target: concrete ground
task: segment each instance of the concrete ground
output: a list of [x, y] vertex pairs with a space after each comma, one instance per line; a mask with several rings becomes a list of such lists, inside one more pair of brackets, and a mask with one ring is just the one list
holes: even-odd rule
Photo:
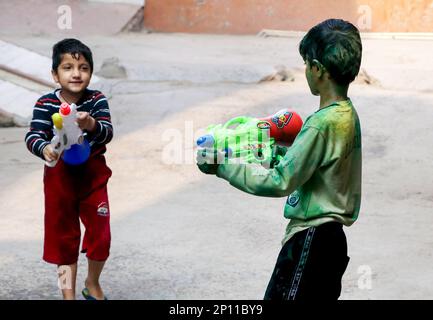
[[[112, 250], [101, 280], [106, 293], [112, 299], [261, 299], [274, 266], [287, 221], [283, 217], [284, 198], [272, 199], [251, 196], [232, 188], [223, 180], [201, 174], [194, 164], [193, 144], [201, 129], [212, 123], [219, 123], [238, 115], [265, 116], [285, 107], [293, 107], [304, 118], [317, 109], [319, 99], [311, 95], [303, 75], [302, 61], [297, 52], [298, 39], [171, 34], [150, 34], [140, 33], [111, 36], [84, 36], [80, 38], [94, 50], [95, 70], [99, 70], [104, 60], [116, 56], [127, 71], [127, 79], [105, 79], [103, 89], [108, 96], [115, 129], [115, 139], [108, 145], [107, 160], [114, 173], [109, 185], [112, 228]], [[342, 299], [433, 299], [432, 215], [433, 199], [433, 133], [431, 129], [433, 90], [431, 58], [433, 41], [364, 40], [363, 68], [381, 83], [373, 85], [357, 83], [351, 87], [350, 95], [360, 115], [363, 133], [363, 197], [359, 220], [346, 231], [351, 259], [343, 280]], [[26, 128], [1, 128], [0, 133], [0, 299], [59, 299], [55, 268], [41, 261], [43, 236], [43, 196], [42, 185], [43, 163], [27, 151], [23, 142]], [[57, 36], [15, 36], [3, 34], [2, 39], [48, 56]], [[293, 72], [295, 81], [257, 83], [261, 78], [272, 73], [277, 65], [283, 65]], [[85, 258], [81, 256], [79, 264], [78, 291], [82, 286], [86, 272]]]

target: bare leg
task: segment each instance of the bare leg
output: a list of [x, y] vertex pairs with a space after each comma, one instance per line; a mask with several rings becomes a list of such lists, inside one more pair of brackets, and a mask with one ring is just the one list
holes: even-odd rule
[[65, 300], [75, 300], [75, 289], [76, 285], [77, 267], [77, 263], [70, 265], [58, 265], [59, 286], [62, 292], [63, 298]]
[[85, 281], [85, 287], [88, 288], [90, 295], [91, 295], [97, 299], [101, 299], [100, 300], [104, 299], [104, 294], [100, 286], [99, 282], [99, 278], [104, 266], [105, 262], [106, 261], [97, 261], [89, 259], [88, 260], [88, 275], [86, 280]]

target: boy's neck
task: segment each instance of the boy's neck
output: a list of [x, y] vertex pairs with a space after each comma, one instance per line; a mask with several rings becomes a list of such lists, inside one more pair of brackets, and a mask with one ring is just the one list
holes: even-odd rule
[[347, 94], [348, 90], [348, 86], [329, 86], [327, 89], [320, 93], [320, 109], [321, 109], [330, 105], [336, 102], [343, 101], [348, 99]]
[[60, 97], [63, 103], [64, 102], [65, 102], [69, 104], [75, 104], [80, 100], [83, 95], [83, 92], [77, 93], [72, 93], [63, 91], [65, 90], [60, 90]]

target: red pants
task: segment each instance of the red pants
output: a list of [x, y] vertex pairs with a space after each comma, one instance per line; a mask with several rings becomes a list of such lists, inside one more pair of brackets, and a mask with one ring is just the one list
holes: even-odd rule
[[45, 230], [43, 259], [48, 262], [59, 265], [67, 265], [76, 263], [78, 259], [81, 236], [80, 227], [80, 218], [85, 228], [85, 232], [82, 247], [82, 253], [86, 252], [89, 259], [100, 261], [104, 261], [108, 258], [111, 238], [110, 229], [110, 215], [107, 188], [107, 183], [112, 173], [106, 164], [105, 158], [102, 154], [90, 157], [86, 163], [78, 166], [67, 165], [60, 159], [56, 166], [52, 168], [45, 166], [44, 177], [45, 209]]

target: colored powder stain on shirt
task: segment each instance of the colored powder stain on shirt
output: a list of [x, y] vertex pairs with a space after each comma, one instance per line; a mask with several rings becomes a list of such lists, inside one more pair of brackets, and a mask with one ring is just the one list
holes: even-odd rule
[[285, 239], [282, 241], [287, 241], [293, 235], [295, 230], [302, 230], [312, 226], [316, 226], [329, 221], [336, 221], [348, 226], [354, 223], [358, 216], [360, 208], [361, 190], [361, 168], [362, 164], [361, 141], [361, 131], [358, 116], [350, 100], [346, 100], [335, 105], [318, 111], [309, 118], [305, 125], [313, 124], [323, 136], [325, 143], [324, 152], [317, 167], [309, 179], [301, 186], [296, 189], [300, 195], [299, 205], [295, 207], [286, 205], [284, 213], [285, 217], [292, 220], [288, 226]]

